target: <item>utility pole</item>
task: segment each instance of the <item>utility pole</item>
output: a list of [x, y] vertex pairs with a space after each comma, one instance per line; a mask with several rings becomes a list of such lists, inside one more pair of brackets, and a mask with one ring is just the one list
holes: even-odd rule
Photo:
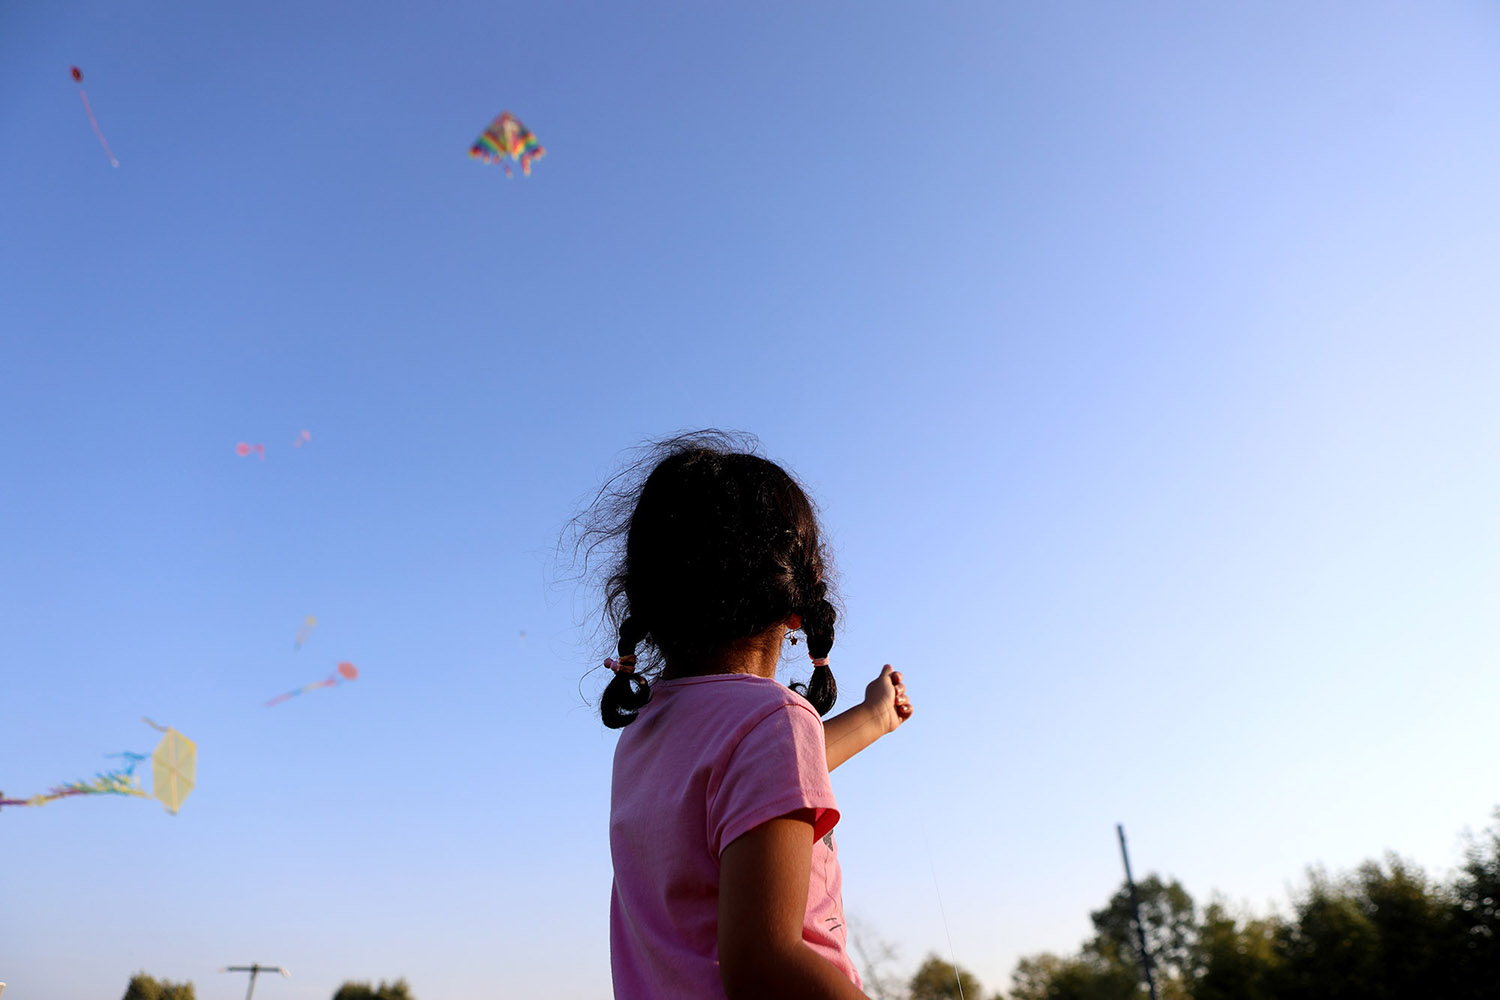
[[249, 985], [246, 1000], [251, 1000], [257, 976], [261, 973], [279, 973], [284, 977], [289, 977], [289, 972], [283, 967], [262, 965], [256, 962], [248, 966], [225, 967], [218, 971], [222, 972], [250, 972]]
[[1138, 936], [1143, 970], [1151, 1000], [1157, 1000], [1157, 996], [1151, 960], [1143, 924], [1141, 920], [1138, 895], [1131, 871], [1123, 825], [1117, 823], [1117, 830], [1127, 881], [1134, 920]]

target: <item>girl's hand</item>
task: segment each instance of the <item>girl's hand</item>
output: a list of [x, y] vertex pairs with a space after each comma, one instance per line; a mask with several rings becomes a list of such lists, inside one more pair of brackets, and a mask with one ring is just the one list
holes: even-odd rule
[[860, 704], [824, 722], [824, 729], [828, 769], [832, 771], [883, 736], [897, 729], [912, 713], [911, 703], [907, 695], [901, 674], [887, 664], [878, 677], [867, 686], [865, 700]]
[[894, 671], [890, 664], [886, 664], [878, 677], [867, 686], [864, 707], [869, 711], [879, 727], [882, 735], [892, 732], [903, 722], [911, 716], [913, 709], [905, 688], [901, 673]]

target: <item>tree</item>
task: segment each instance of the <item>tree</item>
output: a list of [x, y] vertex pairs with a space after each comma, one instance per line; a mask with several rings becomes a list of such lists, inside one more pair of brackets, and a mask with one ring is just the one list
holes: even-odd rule
[[[1430, 882], [1419, 867], [1390, 854], [1383, 864], [1368, 861], [1351, 874], [1335, 880], [1319, 870], [1310, 871], [1309, 887], [1295, 903], [1295, 920], [1280, 927], [1275, 936], [1275, 951], [1280, 961], [1268, 979], [1278, 1000], [1405, 1000], [1409, 997], [1455, 997], [1461, 973], [1460, 935], [1449, 892]], [[1493, 983], [1485, 984], [1493, 996]]]
[[[1193, 899], [1176, 879], [1166, 883], [1154, 872], [1136, 884], [1141, 919], [1160, 995], [1168, 1000], [1189, 997], [1198, 972], [1195, 961], [1196, 909]], [[1145, 981], [1140, 973], [1140, 949], [1128, 883], [1123, 883], [1104, 908], [1091, 914], [1096, 933], [1084, 950], [1100, 957], [1108, 968], [1135, 968], [1138, 980]]]
[[[1022, 959], [1013, 974], [1011, 1000], [1137, 1000], [1145, 990], [1129, 884], [1124, 882], [1104, 907], [1090, 915], [1096, 932], [1075, 958], [1044, 954]], [[1177, 880], [1166, 882], [1154, 873], [1137, 883], [1141, 920], [1152, 959], [1160, 996], [1165, 1000], [1188, 1000], [1198, 971], [1196, 908], [1191, 896]]]
[[[1289, 917], [1236, 916], [1216, 900], [1200, 916], [1183, 886], [1150, 875], [1138, 885], [1142, 923], [1163, 1000], [1426, 1000], [1494, 1000], [1500, 977], [1500, 809], [1495, 810], [1495, 823], [1479, 838], [1470, 837], [1461, 868], [1448, 885], [1429, 878], [1418, 865], [1392, 854], [1335, 878], [1316, 868], [1309, 870], [1307, 887], [1294, 896]], [[1076, 956], [1036, 955], [1020, 960], [1013, 974], [1012, 1000], [1139, 1000], [1144, 993], [1128, 885], [1092, 916], [1095, 932]]]
[[1064, 958], [1048, 953], [1022, 958], [1018, 963], [1012, 977], [1011, 1000], [1139, 1000], [1143, 987], [1138, 966], [1123, 967], [1098, 955], [1087, 952], [1079, 956]]
[[403, 977], [391, 982], [381, 981], [378, 987], [373, 987], [368, 981], [362, 982], [346, 981], [335, 994], [333, 1000], [414, 1000], [411, 994], [409, 985]]
[[968, 971], [942, 960], [935, 955], [930, 954], [909, 982], [909, 1000], [959, 1000], [961, 988], [962, 997], [968, 1000], [976, 1000], [982, 995], [980, 984]]
[[1456, 968], [1460, 935], [1448, 893], [1430, 881], [1419, 866], [1388, 853], [1384, 866], [1372, 861], [1359, 866], [1352, 880], [1351, 891], [1377, 933], [1376, 973], [1378, 985], [1377, 1000], [1398, 1000], [1418, 996], [1453, 997], [1457, 983]]
[[1456, 958], [1455, 965], [1455, 1000], [1476, 1000], [1493, 995], [1494, 984], [1500, 981], [1500, 808], [1494, 812], [1494, 824], [1478, 838], [1470, 838], [1465, 850], [1465, 859], [1452, 887], [1451, 911], [1454, 917]]
[[1048, 1000], [1048, 992], [1052, 983], [1059, 975], [1068, 960], [1051, 953], [1041, 953], [1036, 955], [1021, 957], [1012, 974], [1011, 1000]]
[[1272, 979], [1279, 960], [1276, 950], [1276, 936], [1281, 924], [1274, 918], [1237, 920], [1222, 903], [1215, 901], [1208, 905], [1198, 926], [1195, 961], [1197, 975], [1192, 994], [1194, 1000], [1279, 1000], [1272, 989]]
[[1379, 932], [1346, 884], [1331, 879], [1318, 868], [1309, 871], [1309, 887], [1294, 904], [1295, 920], [1282, 926], [1276, 937], [1276, 950], [1279, 961], [1273, 981], [1278, 1000], [1369, 1000], [1377, 996]]
[[195, 988], [191, 981], [180, 983], [172, 983], [166, 980], [159, 980], [141, 971], [130, 979], [123, 1000], [195, 1000]]

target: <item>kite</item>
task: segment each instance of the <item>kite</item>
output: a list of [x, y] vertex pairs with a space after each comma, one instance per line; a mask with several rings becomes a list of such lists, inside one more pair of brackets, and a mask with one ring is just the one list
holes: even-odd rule
[[[6, 799], [0, 794], [0, 806], [38, 806], [67, 797], [108, 794], [142, 798], [154, 797], [160, 801], [169, 812], [176, 814], [183, 801], [195, 786], [196, 744], [171, 727], [162, 727], [143, 717], [145, 722], [165, 735], [151, 755], [128, 752], [109, 754], [105, 756], [123, 758], [126, 762], [123, 767], [99, 773], [91, 780], [67, 783], [26, 799]], [[134, 776], [135, 767], [149, 758], [153, 763], [153, 792], [149, 796]]]
[[525, 125], [507, 110], [494, 119], [474, 143], [469, 152], [470, 157], [481, 159], [488, 163], [501, 162], [508, 178], [514, 176], [506, 157], [520, 163], [523, 174], [530, 176], [532, 163], [545, 155], [545, 149]]
[[353, 664], [346, 661], [338, 663], [336, 672], [323, 680], [309, 684], [301, 688], [279, 695], [265, 703], [265, 707], [272, 707], [291, 698], [315, 689], [335, 686], [343, 682], [358, 679], [358, 670]]
[[160, 726], [148, 719], [142, 718], [146, 723], [165, 734], [152, 754], [153, 774], [153, 796], [162, 802], [165, 808], [175, 816], [185, 799], [195, 786], [196, 766], [196, 744], [175, 729]]
[[294, 645], [294, 649], [299, 650], [317, 624], [317, 620], [315, 616], [307, 616], [302, 625], [298, 630]]
[[250, 444], [242, 442], [236, 445], [236, 454], [242, 457], [246, 457], [253, 453], [257, 455], [263, 462], [265, 458], [265, 448], [264, 444]]
[[77, 66], [72, 66], [71, 71], [72, 79], [79, 84], [79, 92], [89, 120], [96, 135], [101, 145], [108, 156], [112, 167], [118, 168], [119, 163], [109, 146], [100, 128], [93, 112], [85, 90], [82, 85], [83, 75], [81, 71]]
[[294, 441], [294, 448], [300, 448], [305, 442], [310, 441], [311, 437], [310, 432], [305, 429], [303, 429]]

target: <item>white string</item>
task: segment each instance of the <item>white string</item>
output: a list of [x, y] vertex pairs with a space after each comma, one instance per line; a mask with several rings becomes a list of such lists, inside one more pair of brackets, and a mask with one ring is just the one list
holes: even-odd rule
[[964, 1000], [964, 996], [960, 974], [943, 903], [934, 863], [931, 843], [924, 820], [919, 812], [918, 817], [923, 836], [930, 869], [944, 927], [950, 954], [950, 959], [959, 993], [960, 1000]]

